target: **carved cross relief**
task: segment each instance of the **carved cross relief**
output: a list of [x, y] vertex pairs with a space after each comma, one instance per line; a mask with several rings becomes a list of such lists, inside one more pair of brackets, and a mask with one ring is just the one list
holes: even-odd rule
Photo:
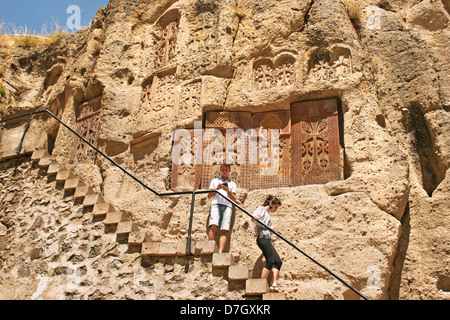
[[178, 21], [174, 21], [167, 24], [163, 30], [161, 36], [158, 40], [157, 44], [156, 53], [155, 68], [159, 69], [168, 65], [175, 56], [175, 52], [178, 34]]
[[295, 84], [296, 77], [295, 68], [295, 59], [292, 55], [287, 55], [276, 58], [274, 63], [271, 59], [265, 59], [255, 62], [253, 66], [253, 89], [256, 91], [268, 89], [276, 87], [283, 87]]
[[[80, 105], [76, 109], [76, 132], [96, 147], [97, 141], [100, 124], [100, 120], [102, 108], [101, 101], [103, 96], [99, 96]], [[96, 158], [96, 152], [89, 145], [85, 144], [82, 140], [77, 138], [74, 142], [74, 147], [72, 153], [72, 159], [75, 159], [77, 163], [94, 163]]]

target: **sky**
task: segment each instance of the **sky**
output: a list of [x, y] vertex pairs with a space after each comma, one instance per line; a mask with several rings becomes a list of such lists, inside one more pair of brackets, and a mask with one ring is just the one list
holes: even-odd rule
[[89, 26], [98, 10], [103, 6], [107, 6], [109, 0], [0, 0], [0, 22], [6, 29], [8, 33], [13, 33], [17, 30], [26, 30], [30, 33], [40, 34], [55, 31], [55, 25], [66, 28], [68, 32], [73, 32], [80, 28]]

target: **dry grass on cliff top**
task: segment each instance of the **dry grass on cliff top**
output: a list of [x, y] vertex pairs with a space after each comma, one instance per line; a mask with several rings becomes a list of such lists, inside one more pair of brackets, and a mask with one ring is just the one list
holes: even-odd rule
[[44, 25], [40, 34], [32, 30], [30, 30], [26, 27], [17, 27], [12, 24], [8, 27], [3, 22], [0, 26], [0, 47], [6, 48], [19, 47], [29, 47], [46, 46], [51, 44], [61, 37], [70, 33], [64, 28], [56, 24], [52, 25], [51, 31], [47, 32], [47, 27]]

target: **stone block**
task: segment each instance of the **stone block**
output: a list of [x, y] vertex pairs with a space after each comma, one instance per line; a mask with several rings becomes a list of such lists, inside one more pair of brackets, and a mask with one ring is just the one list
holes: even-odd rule
[[117, 224], [117, 228], [115, 233], [118, 235], [128, 234], [134, 231], [139, 231], [139, 229], [137, 225], [131, 221], [122, 221], [124, 222], [120, 222]]
[[159, 248], [159, 255], [162, 256], [173, 256], [177, 255], [177, 242], [161, 242]]
[[61, 171], [66, 171], [65, 167], [59, 163], [55, 161], [48, 166], [47, 173], [49, 175], [56, 174]]
[[[86, 197], [87, 195], [94, 194], [94, 191], [88, 186], [79, 186], [75, 188], [74, 199], [77, 199]], [[66, 182], [67, 184], [67, 181]]]
[[[180, 256], [185, 256], [186, 254], [186, 250], [187, 240], [182, 240], [184, 241], [179, 241], [177, 244], [177, 255]], [[195, 242], [193, 241], [191, 241], [191, 254], [194, 254], [195, 252]]]
[[144, 242], [142, 245], [141, 255], [144, 256], [152, 256], [159, 255], [159, 252], [160, 242]]
[[73, 177], [75, 178], [70, 178], [66, 180], [65, 181], [64, 186], [64, 190], [73, 190], [77, 188], [79, 186], [80, 182], [79, 178], [77, 177]]
[[212, 257], [212, 266], [215, 267], [219, 268], [228, 267], [234, 264], [234, 259], [231, 253], [214, 253]]
[[52, 157], [50, 156], [44, 156], [46, 157], [41, 158], [38, 163], [38, 166], [41, 168], [45, 168], [49, 167], [49, 166], [53, 161]]
[[93, 212], [92, 212], [94, 216], [106, 215], [109, 212], [115, 212], [115, 208], [109, 203], [98, 203], [94, 205]]
[[149, 242], [150, 241], [150, 237], [148, 233], [144, 231], [134, 231], [130, 233], [128, 239], [128, 244], [131, 245], [140, 245], [145, 242]]
[[235, 265], [231, 265], [228, 270], [228, 279], [231, 280], [246, 280], [249, 278], [250, 272], [247, 266]]
[[197, 241], [195, 247], [195, 251], [194, 251], [196, 255], [211, 255], [216, 252], [218, 251], [218, 249], [215, 241], [213, 240], [199, 240], [201, 241]]
[[99, 194], [89, 194], [91, 195], [86, 195], [83, 202], [83, 207], [86, 207], [93, 206], [98, 203], [103, 203], [104, 201], [103, 197]]
[[56, 178], [55, 178], [57, 182], [64, 182], [68, 179], [77, 177], [69, 170], [65, 170], [63, 171], [59, 171], [56, 176]]
[[121, 212], [109, 212], [106, 214], [106, 218], [103, 222], [107, 225], [117, 224], [128, 219], [128, 215], [125, 214]]
[[263, 294], [263, 300], [287, 300], [286, 294], [284, 293], [267, 293]]
[[261, 295], [266, 293], [269, 291], [269, 287], [268, 283], [266, 279], [250, 279], [246, 280], [246, 294], [249, 295]]
[[41, 158], [46, 157], [50, 157], [50, 154], [44, 149], [39, 149], [37, 150], [36, 150], [32, 153], [31, 160], [36, 163], [40, 161]]

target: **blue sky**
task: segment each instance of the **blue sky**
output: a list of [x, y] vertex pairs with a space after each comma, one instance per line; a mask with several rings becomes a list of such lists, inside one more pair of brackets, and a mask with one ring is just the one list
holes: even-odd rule
[[98, 10], [103, 6], [107, 6], [109, 0], [15, 0], [1, 0], [0, 7], [0, 24], [4, 24], [9, 32], [13, 32], [14, 26], [18, 31], [20, 27], [25, 28], [32, 33], [50, 32], [55, 30], [55, 22], [60, 26], [65, 27], [70, 32], [74, 31], [78, 25], [85, 27], [89, 25]]

